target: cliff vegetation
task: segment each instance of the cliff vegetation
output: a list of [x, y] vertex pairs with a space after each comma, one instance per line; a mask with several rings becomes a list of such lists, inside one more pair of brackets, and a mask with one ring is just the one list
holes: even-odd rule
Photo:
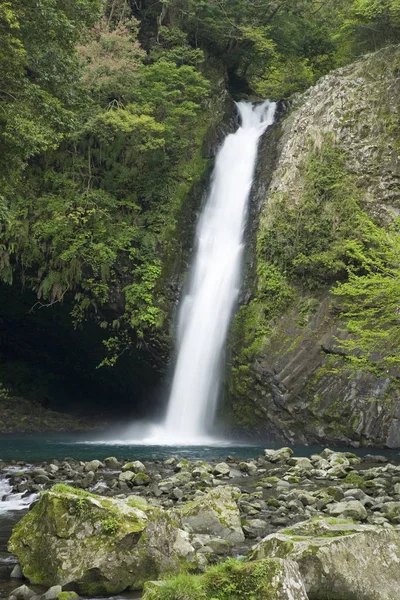
[[[349, 1], [289, 0], [161, 0], [156, 2], [119, 0], [17, 0], [0, 2], [0, 275], [5, 297], [12, 296], [4, 312], [0, 365], [0, 379], [11, 393], [25, 375], [25, 367], [36, 355], [36, 345], [25, 343], [23, 326], [16, 336], [9, 331], [15, 319], [36, 324], [37, 313], [57, 314], [53, 324], [61, 337], [65, 330], [77, 331], [66, 361], [74, 374], [82, 358], [71, 349], [92, 340], [91, 382], [103, 377], [98, 366], [109, 369], [129, 355], [138, 374], [143, 364], [149, 381], [160, 376], [171, 354], [170, 324], [189, 254], [195, 217], [208, 176], [214, 149], [220, 138], [217, 123], [228, 124], [232, 98], [288, 98], [307, 89], [331, 69], [351, 62], [359, 55], [398, 40], [400, 28], [399, 0], [359, 0]], [[394, 257], [391, 242], [366, 255], [363, 239], [381, 237], [377, 222], [365, 220], [360, 195], [352, 174], [340, 177], [347, 149], [339, 148], [327, 137], [319, 152], [313, 150], [304, 171], [310, 189], [303, 195], [301, 215], [292, 210], [276, 216], [281, 225], [259, 233], [258, 297], [240, 313], [238, 323], [254, 318], [257, 324], [244, 327], [251, 335], [236, 368], [247, 371], [249, 358], [270, 326], [268, 322], [290, 304], [297, 285], [311, 289], [341, 281], [335, 293], [340, 294], [350, 327], [357, 335], [368, 313], [353, 314], [351, 297], [361, 296], [369, 307], [374, 283], [359, 276], [377, 276], [377, 263], [385, 265], [379, 276], [387, 283], [393, 279]], [[52, 405], [56, 395], [45, 382], [54, 377], [53, 351], [48, 348], [49, 361], [41, 374], [42, 388], [33, 398]], [[380, 327], [381, 342], [392, 348], [375, 367], [395, 367], [396, 339]], [[377, 337], [360, 339], [363, 351], [360, 360], [369, 360]], [[396, 133], [398, 124], [395, 112], [387, 113], [387, 127]], [[285, 245], [284, 236], [302, 230], [291, 250]], [[324, 231], [313, 232], [312, 220], [324, 220]], [[395, 304], [395, 291], [386, 287], [389, 303]], [[322, 206], [324, 194], [329, 200], [329, 211]], [[307, 319], [314, 301], [303, 309]], [[12, 305], [25, 308], [9, 311]]]

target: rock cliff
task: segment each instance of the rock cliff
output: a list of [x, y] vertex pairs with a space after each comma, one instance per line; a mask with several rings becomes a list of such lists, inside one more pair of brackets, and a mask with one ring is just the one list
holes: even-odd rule
[[342, 369], [336, 338], [347, 335], [341, 328], [340, 314], [330, 292], [335, 283], [346, 278], [346, 262], [342, 248], [353, 235], [355, 207], [383, 228], [400, 213], [400, 48], [392, 46], [361, 59], [322, 78], [317, 85], [295, 100], [282, 124], [282, 134], [278, 149], [278, 161], [262, 207], [257, 237], [254, 276], [246, 305], [242, 306], [234, 323], [230, 349], [231, 361], [228, 401], [226, 407], [238, 429], [303, 443], [324, 442], [350, 444], [356, 446], [378, 445], [400, 447], [400, 408], [398, 389], [387, 379], [363, 370], [350, 376]]

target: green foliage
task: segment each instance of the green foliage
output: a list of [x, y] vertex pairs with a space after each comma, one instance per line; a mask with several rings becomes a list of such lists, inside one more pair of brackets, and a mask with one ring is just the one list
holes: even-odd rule
[[345, 13], [345, 17], [341, 29], [340, 35], [343, 48], [341, 52], [346, 55], [346, 49], [349, 55], [357, 55], [365, 52], [377, 50], [381, 47], [391, 43], [400, 41], [400, 4], [399, 0], [354, 0]]
[[10, 390], [7, 388], [0, 382], [0, 399], [4, 401], [11, 399], [11, 397]]
[[[145, 41], [150, 47], [152, 56], [160, 56], [164, 51], [169, 59], [197, 65], [205, 57], [206, 62], [216, 59], [243, 83], [243, 90], [252, 91], [263, 97], [282, 98], [303, 90], [333, 68], [347, 62], [362, 53], [380, 48], [385, 44], [398, 41], [400, 18], [399, 0], [300, 0], [260, 0], [253, 2], [242, 0], [163, 0], [137, 9], [137, 15], [144, 24], [144, 31], [151, 33]], [[155, 24], [158, 20], [161, 25], [156, 32]]]
[[365, 481], [363, 477], [354, 472], [350, 473], [349, 473], [343, 481], [344, 484], [347, 484], [353, 486], [353, 487], [362, 489], [365, 488]]
[[345, 324], [345, 331], [350, 335], [337, 340], [339, 348], [346, 356], [346, 366], [352, 370], [369, 369], [379, 375], [390, 375], [397, 378], [400, 361], [399, 293], [400, 285], [400, 235], [398, 222], [388, 229], [376, 225], [370, 221], [364, 221], [361, 225], [363, 236], [362, 241], [354, 241], [351, 248], [354, 264], [348, 268], [349, 279], [345, 282], [339, 283], [332, 291], [339, 301], [340, 315]]
[[[281, 97], [305, 88], [321, 74], [333, 66], [336, 47], [331, 31], [332, 23], [331, 6], [322, 6], [314, 0], [304, 0], [300, 3], [294, 0], [249, 2], [242, 0], [168, 0], [160, 3], [162, 7], [161, 21], [177, 31], [177, 26], [186, 33], [189, 43], [196, 49], [201, 48], [205, 53], [206, 57], [210, 56], [217, 58], [231, 71], [244, 80], [258, 93]], [[146, 19], [147, 8], [138, 17]], [[170, 43], [168, 37], [163, 37], [160, 42]], [[161, 32], [165, 33], [165, 24]]]
[[120, 528], [120, 520], [116, 517], [109, 517], [109, 518], [102, 520], [101, 523], [104, 532], [108, 535], [113, 535], [117, 533]]
[[72, 0], [66, 4], [63, 0], [42, 0], [39, 5], [33, 0], [15, 0], [11, 2], [0, 2], [0, 69], [2, 73], [2, 82], [0, 92], [0, 155], [1, 189], [10, 186], [10, 177], [18, 176], [29, 158], [45, 150], [57, 147], [65, 134], [73, 126], [74, 116], [71, 108], [75, 100], [74, 80], [77, 74], [77, 62], [74, 47], [83, 28], [94, 23], [98, 16], [99, 0]]
[[[110, 366], [134, 345], [162, 344], [168, 334], [164, 326], [171, 303], [165, 283], [183, 229], [186, 200], [193, 186], [201, 181], [209, 165], [200, 152], [207, 128], [214, 118], [213, 87], [227, 71], [233, 87], [263, 96], [286, 97], [309, 86], [330, 69], [349, 60], [356, 53], [399, 39], [399, 0], [328, 0], [322, 4], [319, 0], [167, 0], [135, 3], [122, 0], [21, 0], [0, 0], [0, 219], [0, 279], [8, 284], [17, 281], [36, 293], [40, 308], [68, 299], [76, 327], [91, 318], [104, 330], [106, 357], [102, 363]], [[259, 240], [258, 295], [239, 315], [238, 327], [244, 331], [243, 356], [247, 360], [269, 335], [271, 321], [292, 301], [294, 284], [310, 288], [345, 278], [352, 265], [358, 265], [353, 243], [361, 238], [363, 221], [358, 190], [350, 176], [342, 177], [344, 155], [331, 145], [313, 154], [306, 168], [306, 186], [298, 207], [288, 207], [270, 217], [274, 223]], [[238, 387], [243, 387], [247, 376], [239, 363]], [[359, 359], [369, 353], [361, 344]], [[351, 279], [353, 287], [361, 285], [360, 280]], [[345, 297], [351, 288], [341, 288]]]
[[224, 563], [208, 569], [205, 574], [206, 586], [210, 598], [215, 598], [219, 600], [268, 600], [276, 589], [273, 577], [277, 575], [278, 569], [277, 564], [273, 561], [257, 561], [253, 564], [249, 563], [245, 563], [234, 559], [230, 559]]
[[279, 267], [284, 274], [303, 286], [311, 288], [322, 284], [333, 283], [337, 278], [345, 277], [347, 267], [354, 260], [352, 249], [354, 239], [361, 239], [362, 233], [357, 224], [363, 220], [360, 205], [361, 195], [352, 176], [346, 173], [344, 168], [345, 154], [329, 140], [326, 140], [320, 149], [311, 151], [304, 169], [304, 189], [296, 204], [292, 204], [282, 197], [275, 197], [271, 204], [267, 223], [263, 228], [258, 240], [258, 254], [267, 265], [271, 263]]
[[203, 588], [201, 577], [183, 573], [165, 581], [161, 586], [156, 585], [153, 591], [148, 590], [145, 597], [149, 600], [207, 600], [207, 597]]
[[207, 569], [203, 575], [197, 576], [184, 574], [166, 580], [163, 584], [147, 590], [145, 596], [147, 600], [255, 600], [267, 600], [276, 595], [277, 585], [275, 578], [278, 573], [279, 565], [273, 560], [267, 560], [247, 562], [235, 559], [229, 559], [224, 562]]
[[[37, 15], [31, 12], [30, 2], [21, 7], [2, 2], [0, 16], [6, 25], [0, 32], [7, 42], [0, 60], [8, 64], [13, 56], [13, 74], [19, 78], [16, 84], [10, 75], [10, 92], [0, 96], [5, 124], [0, 141], [1, 156], [7, 161], [0, 199], [0, 278], [10, 284], [17, 277], [38, 294], [38, 306], [49, 306], [68, 297], [73, 304], [72, 316], [76, 326], [93, 317], [101, 328], [112, 331], [105, 348], [114, 352], [102, 362], [109, 365], [136, 340], [151, 336], [164, 322], [163, 301], [160, 283], [168, 254], [178, 233], [176, 229], [183, 201], [189, 191], [193, 175], [201, 177], [208, 164], [198, 154], [205, 128], [205, 103], [209, 93], [209, 82], [196, 68], [202, 59], [199, 52], [195, 61], [175, 60], [165, 52], [150, 63], [138, 40], [138, 22], [125, 2], [105, 2], [102, 20], [95, 0], [74, 1], [64, 10], [63, 2], [46, 0]], [[184, 34], [163, 34], [170, 51], [182, 44], [189, 49]], [[118, 315], [105, 314], [111, 295], [124, 298]], [[19, 18], [29, 14], [32, 29], [20, 26]], [[45, 31], [42, 44], [38, 32], [42, 26]], [[22, 90], [14, 97], [14, 84]], [[11, 170], [17, 176], [11, 186]]]

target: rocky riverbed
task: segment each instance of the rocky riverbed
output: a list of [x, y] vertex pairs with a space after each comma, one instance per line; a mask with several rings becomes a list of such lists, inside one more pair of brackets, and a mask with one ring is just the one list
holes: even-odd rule
[[[32, 465], [24, 463], [0, 463], [0, 476], [8, 478], [10, 494], [30, 495], [42, 493], [40, 499], [15, 529], [8, 548], [18, 557], [28, 582], [54, 588], [51, 594], [35, 595], [26, 588], [10, 594], [9, 599], [68, 600], [73, 592], [89, 596], [118, 593], [126, 589], [146, 589], [144, 598], [163, 598], [163, 585], [145, 582], [181, 572], [194, 572], [197, 586], [203, 586], [203, 598], [220, 598], [207, 582], [209, 570], [225, 568], [224, 579], [239, 577], [237, 569], [244, 569], [242, 578], [250, 577], [249, 571], [257, 564], [273, 560], [269, 566], [281, 582], [292, 581], [270, 598], [285, 600], [343, 598], [369, 600], [398, 600], [400, 586], [400, 465], [382, 456], [359, 457], [352, 453], [326, 450], [309, 458], [294, 456], [290, 448], [264, 451], [264, 456], [244, 461], [231, 457], [222, 462], [188, 461], [172, 457], [164, 461], [118, 460], [114, 457], [86, 462], [69, 459]], [[251, 560], [233, 567], [227, 558], [246, 556]], [[338, 579], [341, 587], [337, 593], [332, 591]], [[281, 591], [293, 587], [292, 596]], [[355, 577], [362, 562], [361, 576]]]

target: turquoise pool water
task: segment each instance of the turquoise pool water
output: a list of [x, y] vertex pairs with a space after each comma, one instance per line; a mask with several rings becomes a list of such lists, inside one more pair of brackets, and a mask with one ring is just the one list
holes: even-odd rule
[[[0, 436], [0, 459], [7, 461], [12, 460], [39, 462], [54, 459], [63, 459], [68, 457], [81, 460], [103, 459], [110, 456], [129, 459], [133, 457], [143, 460], [162, 460], [174, 455], [191, 460], [207, 460], [225, 458], [230, 455], [245, 459], [262, 455], [264, 448], [278, 448], [285, 444], [273, 444], [267, 441], [263, 444], [252, 445], [239, 443], [214, 445], [190, 446], [137, 445], [125, 442], [115, 443], [96, 442], [85, 434], [74, 435], [68, 434], [31, 434], [29, 435], [6, 435]], [[387, 450], [366, 448], [360, 449], [348, 448], [346, 449], [360, 455], [371, 454], [383, 454], [395, 460], [400, 460], [400, 450]], [[292, 446], [296, 456], [309, 456], [314, 453], [321, 452], [324, 446]]]

